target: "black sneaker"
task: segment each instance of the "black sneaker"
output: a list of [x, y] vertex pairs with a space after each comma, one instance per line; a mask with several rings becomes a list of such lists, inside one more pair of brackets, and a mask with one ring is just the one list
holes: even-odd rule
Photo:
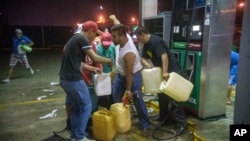
[[146, 137], [150, 136], [150, 133], [149, 128], [144, 128], [142, 131], [142, 136], [145, 137]]
[[157, 117], [152, 118], [152, 121], [163, 121], [164, 119], [159, 116], [155, 116]]
[[185, 126], [181, 126], [177, 128], [176, 132], [176, 136], [178, 136], [182, 135], [187, 131], [187, 127]]

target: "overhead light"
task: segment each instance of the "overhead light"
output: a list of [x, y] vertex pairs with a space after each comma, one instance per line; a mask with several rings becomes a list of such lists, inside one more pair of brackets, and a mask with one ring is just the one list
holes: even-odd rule
[[243, 1], [242, 3], [239, 4], [239, 7], [243, 7], [244, 5]]
[[102, 11], [103, 9], [102, 5], [101, 4], [100, 6], [99, 6]]

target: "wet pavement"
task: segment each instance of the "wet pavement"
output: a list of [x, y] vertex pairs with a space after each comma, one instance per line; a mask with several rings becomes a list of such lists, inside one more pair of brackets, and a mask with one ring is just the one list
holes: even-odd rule
[[[15, 68], [10, 83], [6, 84], [0, 84], [0, 141], [63, 141], [62, 139], [54, 136], [52, 131], [57, 131], [63, 129], [66, 124], [65, 120], [66, 118], [66, 114], [64, 105], [65, 93], [58, 84], [59, 79], [58, 75], [61, 57], [61, 49], [51, 49], [49, 50], [35, 50], [30, 54], [28, 54], [29, 61], [34, 71], [34, 75], [32, 75], [19, 63]], [[197, 136], [194, 136], [193, 132], [189, 131], [181, 136], [171, 138], [171, 132], [166, 131], [165, 128], [171, 131], [175, 128], [173, 122], [170, 121], [163, 125], [164, 129], [155, 128], [161, 123], [151, 121], [152, 123], [150, 129], [152, 136], [146, 138], [141, 136], [141, 132], [138, 126], [137, 121], [136, 113], [133, 114], [132, 120], [132, 126], [130, 131], [123, 134], [117, 134], [113, 140], [116, 141], [147, 141], [166, 140], [166, 138], [170, 137], [169, 141], [191, 141], [195, 140]], [[226, 116], [227, 117], [215, 120], [200, 120], [187, 114], [189, 123], [194, 124], [196, 133], [207, 141], [229, 141], [229, 126], [232, 122], [233, 114], [233, 105], [228, 105]], [[6, 77], [10, 53], [9, 51], [0, 51], [0, 79], [2, 80]], [[154, 117], [158, 113], [154, 112], [150, 112], [150, 117]]]

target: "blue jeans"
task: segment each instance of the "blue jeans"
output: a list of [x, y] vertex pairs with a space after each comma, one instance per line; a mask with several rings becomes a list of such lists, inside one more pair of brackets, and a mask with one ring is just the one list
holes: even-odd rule
[[[142, 90], [142, 78], [141, 73], [140, 71], [134, 74], [133, 75], [133, 79], [131, 91], [133, 93], [137, 93], [137, 95], [134, 95], [133, 98], [133, 102], [135, 106], [136, 110], [138, 114], [139, 122], [143, 129], [144, 128], [149, 128], [150, 124], [150, 121], [148, 115], [146, 104], [144, 103], [141, 88]], [[119, 74], [118, 73], [115, 77], [113, 85], [113, 97], [114, 103], [122, 102], [122, 98], [126, 90], [126, 77]]]
[[60, 84], [63, 89], [66, 93], [66, 105], [69, 106], [70, 106], [71, 110], [70, 120], [71, 138], [73, 138], [77, 140], [83, 139], [85, 136], [85, 130], [89, 119], [91, 114], [92, 106], [89, 93], [88, 88], [84, 81], [83, 80], [77, 81], [70, 81], [60, 80]]

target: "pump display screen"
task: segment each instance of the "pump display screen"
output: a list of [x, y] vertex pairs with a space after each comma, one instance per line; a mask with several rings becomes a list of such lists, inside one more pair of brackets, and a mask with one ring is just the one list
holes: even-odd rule
[[188, 26], [188, 22], [182, 21], [178, 22], [177, 21], [173, 27], [173, 37], [174, 41], [186, 41]]
[[191, 29], [190, 36], [190, 40], [201, 40], [202, 34], [201, 26], [199, 25], [193, 25]]
[[192, 27], [192, 31], [200, 31], [200, 26], [199, 25], [195, 25]]

